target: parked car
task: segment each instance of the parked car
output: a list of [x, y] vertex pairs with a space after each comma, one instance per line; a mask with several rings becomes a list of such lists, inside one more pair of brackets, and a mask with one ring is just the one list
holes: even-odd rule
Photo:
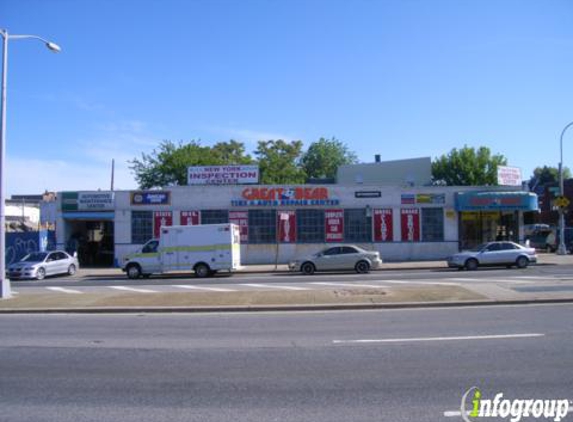
[[57, 250], [48, 252], [34, 252], [27, 255], [18, 262], [8, 266], [7, 277], [11, 279], [34, 279], [41, 280], [48, 276], [60, 274], [74, 275], [79, 267], [79, 264], [76, 256], [72, 256], [64, 251]]
[[340, 245], [327, 248], [310, 256], [290, 262], [288, 267], [292, 271], [300, 271], [304, 274], [310, 275], [316, 271], [337, 270], [353, 270], [359, 273], [367, 273], [373, 268], [377, 268], [382, 262], [379, 252], [375, 251], [368, 251], [354, 245]]
[[[546, 247], [549, 252], [554, 252], [558, 249], [560, 241], [560, 232], [559, 228], [553, 228], [547, 236], [546, 239]], [[569, 253], [573, 252], [573, 227], [565, 227], [564, 234], [565, 232], [564, 242], [566, 249]]]
[[448, 266], [461, 269], [474, 270], [481, 266], [492, 266], [501, 265], [509, 267], [515, 266], [519, 268], [525, 268], [531, 263], [537, 263], [537, 257], [535, 249], [530, 247], [526, 247], [510, 241], [496, 241], [482, 244], [473, 249], [455, 254], [447, 259]]

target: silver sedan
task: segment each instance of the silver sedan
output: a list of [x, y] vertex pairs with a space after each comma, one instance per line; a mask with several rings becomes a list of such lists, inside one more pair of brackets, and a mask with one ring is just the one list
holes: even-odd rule
[[447, 259], [448, 266], [460, 269], [465, 268], [468, 270], [474, 270], [481, 266], [502, 266], [523, 268], [527, 267], [530, 263], [537, 263], [537, 257], [535, 249], [523, 246], [513, 242], [507, 241], [496, 241], [482, 244], [473, 249], [455, 254]]
[[18, 262], [8, 266], [7, 277], [11, 279], [34, 279], [41, 280], [48, 276], [60, 274], [74, 275], [79, 267], [78, 258], [63, 251], [51, 251], [49, 252], [34, 252], [27, 255]]
[[310, 275], [316, 271], [335, 270], [353, 270], [359, 273], [368, 273], [371, 268], [377, 268], [382, 262], [379, 252], [375, 251], [368, 251], [354, 245], [342, 245], [330, 247], [322, 251], [307, 257], [290, 262], [288, 268], [292, 271], [300, 271], [304, 274]]

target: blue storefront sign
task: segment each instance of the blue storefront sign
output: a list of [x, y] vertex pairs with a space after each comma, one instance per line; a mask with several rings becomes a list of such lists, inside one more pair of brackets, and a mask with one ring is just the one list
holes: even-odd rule
[[135, 192], [131, 192], [130, 196], [131, 198], [131, 205], [169, 205], [171, 201], [170, 192], [168, 191], [137, 191]]
[[456, 211], [538, 211], [538, 198], [536, 194], [528, 192], [465, 192], [456, 194]]

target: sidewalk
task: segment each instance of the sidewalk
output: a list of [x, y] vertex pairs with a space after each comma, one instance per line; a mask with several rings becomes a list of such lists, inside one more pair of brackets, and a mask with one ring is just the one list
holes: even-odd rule
[[[184, 291], [180, 292], [153, 292], [147, 294], [107, 290], [86, 292], [82, 294], [72, 294], [50, 291], [19, 294], [10, 299], [0, 300], [0, 313], [62, 312], [67, 313], [128, 312], [218, 312], [243, 311], [359, 309], [483, 305], [487, 304], [567, 302], [573, 302], [573, 284], [554, 285], [547, 288], [518, 290], [493, 283], [482, 283], [459, 285], [445, 283], [424, 285], [407, 283], [376, 288], [342, 285], [323, 290], [291, 291], [267, 291], [261, 290], [225, 292]], [[448, 270], [444, 261], [418, 261], [414, 262], [385, 263], [379, 271], [425, 269]], [[81, 269], [76, 278], [82, 280], [126, 277], [121, 269]], [[540, 254], [538, 265], [573, 265], [573, 255], [563, 256]], [[246, 266], [242, 273], [269, 273], [275, 270], [275, 265]], [[279, 265], [276, 271], [287, 272], [287, 265]], [[229, 277], [229, 283], [240, 282], [240, 277]]]

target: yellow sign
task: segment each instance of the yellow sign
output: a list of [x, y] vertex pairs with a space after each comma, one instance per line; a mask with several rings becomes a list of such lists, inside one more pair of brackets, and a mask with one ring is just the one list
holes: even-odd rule
[[554, 205], [561, 208], [565, 208], [569, 206], [570, 202], [567, 197], [562, 196], [560, 196], [556, 198], [554, 202]]

